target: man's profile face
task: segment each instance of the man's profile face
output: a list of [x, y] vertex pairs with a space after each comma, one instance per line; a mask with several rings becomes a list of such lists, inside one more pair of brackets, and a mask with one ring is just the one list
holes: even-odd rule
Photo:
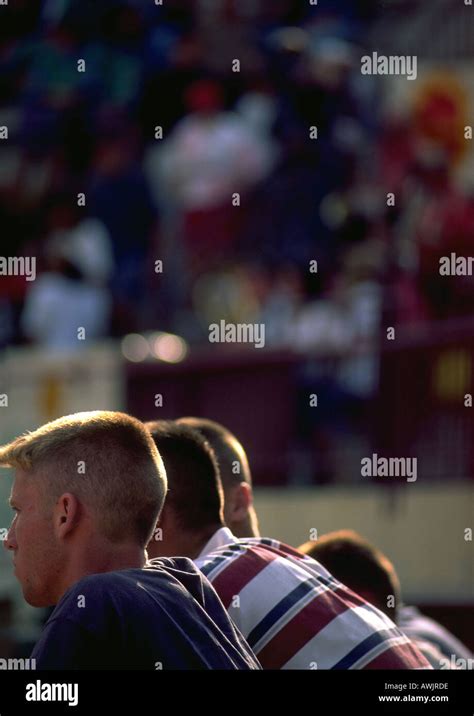
[[54, 602], [55, 587], [61, 567], [60, 552], [53, 528], [53, 505], [48, 503], [41, 485], [32, 473], [17, 469], [10, 497], [10, 503], [15, 514], [4, 545], [13, 554], [14, 572], [22, 588], [25, 600], [31, 605], [37, 607], [52, 606]]

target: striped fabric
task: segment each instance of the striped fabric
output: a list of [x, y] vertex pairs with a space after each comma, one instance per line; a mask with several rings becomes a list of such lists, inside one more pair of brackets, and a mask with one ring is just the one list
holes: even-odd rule
[[275, 540], [257, 538], [237, 540], [227, 528], [219, 530], [196, 560], [197, 565], [212, 583], [233, 620], [245, 637], [264, 669], [431, 669], [429, 663], [387, 616], [339, 582], [318, 562]]

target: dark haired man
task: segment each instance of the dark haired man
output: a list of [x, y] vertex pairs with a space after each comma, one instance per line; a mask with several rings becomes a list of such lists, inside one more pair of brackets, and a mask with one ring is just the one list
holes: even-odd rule
[[241, 443], [233, 433], [222, 425], [209, 419], [193, 417], [185, 417], [175, 421], [179, 424], [187, 425], [199, 431], [209, 443], [217, 458], [224, 495], [224, 521], [236, 537], [260, 537], [257, 515], [253, 504], [252, 479], [249, 463], [244, 449]]
[[192, 558], [212, 583], [233, 620], [244, 635], [265, 669], [361, 669], [365, 668], [406, 669], [431, 668], [425, 659], [388, 617], [335, 579], [327, 570], [314, 560], [275, 540], [255, 538], [238, 540], [225, 525], [222, 516], [222, 498], [218, 466], [212, 451], [202, 435], [189, 426], [168, 421], [155, 421], [147, 425], [163, 459], [167, 471], [169, 490], [155, 536], [147, 548], [151, 557], [180, 553]]

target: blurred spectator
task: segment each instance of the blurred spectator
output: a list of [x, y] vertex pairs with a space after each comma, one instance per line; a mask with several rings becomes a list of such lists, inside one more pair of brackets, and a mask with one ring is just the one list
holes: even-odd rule
[[89, 213], [102, 222], [109, 234], [114, 256], [115, 268], [112, 279], [112, 290], [116, 303], [130, 313], [133, 326], [140, 327], [140, 310], [143, 306], [146, 284], [147, 258], [153, 247], [157, 228], [157, 212], [151, 196], [150, 189], [140, 163], [138, 153], [138, 141], [133, 129], [118, 116], [104, 118], [86, 192]]
[[239, 211], [232, 203], [234, 194], [244, 192], [267, 175], [274, 160], [274, 150], [262, 124], [257, 131], [253, 120], [246, 120], [245, 115], [224, 111], [224, 100], [222, 90], [218, 83], [207, 79], [191, 85], [186, 94], [186, 105], [191, 113], [178, 123], [162, 148], [155, 150], [157, 157], [150, 157], [150, 169], [154, 175], [160, 177], [166, 198], [182, 216], [184, 244], [195, 273], [213, 257], [213, 261], [229, 252], [235, 242]]
[[[274, 3], [221, 0], [214, 2], [173, 0], [160, 6], [135, 0], [18, 1], [6, 12], [0, 56], [0, 126], [9, 126], [9, 142], [3, 142], [0, 206], [8, 253], [44, 255], [50, 202], [63, 192], [74, 198], [84, 191], [88, 213], [104, 226], [112, 245], [114, 267], [110, 278], [114, 311], [110, 330], [116, 335], [135, 329], [183, 329], [192, 340], [203, 340], [203, 304], [218, 302], [205, 297], [216, 288], [228, 315], [268, 322], [268, 345], [298, 345], [304, 350], [350, 350], [373, 331], [382, 303], [392, 314], [390, 324], [446, 319], [471, 312], [472, 281], [462, 276], [440, 277], [438, 267], [439, 256], [451, 253], [468, 254], [474, 225], [474, 204], [459, 177], [471, 145], [463, 136], [470, 117], [467, 85], [456, 70], [423, 69], [424, 77], [403, 104], [391, 99], [391, 78], [361, 77], [358, 57], [369, 42], [378, 11], [376, 0], [356, 4], [342, 0], [319, 6], [282, 0]], [[16, 276], [1, 281], [3, 340], [19, 340], [18, 319], [26, 287]], [[375, 239], [384, 246], [375, 275], [353, 279], [345, 263], [354, 244]], [[346, 388], [368, 393], [372, 369], [360, 362], [359, 385]], [[160, 281], [151, 276], [155, 259], [163, 259], [166, 267]], [[307, 269], [309, 260], [318, 261], [318, 275], [308, 280]], [[384, 204], [388, 191], [397, 195], [394, 208]], [[162, 126], [164, 141], [155, 140], [156, 126]], [[235, 193], [240, 194], [240, 206], [231, 204]]]
[[[107, 335], [111, 305], [109, 293], [104, 284], [111, 268], [109, 249], [103, 231], [94, 221], [84, 222], [75, 230], [66, 235], [56, 235], [51, 239], [47, 249], [48, 259], [48, 270], [39, 276], [27, 294], [21, 322], [24, 335], [37, 344], [49, 349], [71, 351]], [[85, 334], [80, 334], [82, 328]]]
[[468, 102], [466, 90], [453, 73], [430, 72], [411, 102], [408, 114], [400, 116], [395, 109], [386, 119], [380, 146], [381, 171], [387, 190], [397, 195], [397, 205], [388, 216], [392, 241], [389, 258], [390, 286], [394, 309], [392, 319], [398, 323], [418, 323], [470, 314], [473, 295], [472, 281], [463, 276], [440, 276], [439, 259], [452, 253], [470, 255], [474, 225], [474, 203], [459, 180], [458, 170], [468, 150], [463, 128], [468, 124]]

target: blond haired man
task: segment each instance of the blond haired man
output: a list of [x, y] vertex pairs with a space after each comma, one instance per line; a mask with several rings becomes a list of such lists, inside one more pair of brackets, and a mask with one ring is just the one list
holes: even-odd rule
[[208, 669], [212, 668], [239, 669], [259, 668], [252, 652], [229, 620], [213, 589], [188, 560], [183, 558], [163, 559], [148, 562], [145, 548], [151, 537], [165, 497], [167, 482], [162, 460], [150, 435], [139, 421], [123, 413], [97, 411], [67, 416], [20, 437], [0, 449], [0, 465], [14, 467], [16, 472], [10, 500], [15, 515], [4, 546], [13, 553], [16, 574], [28, 604], [39, 607], [56, 606], [32, 654], [39, 669]]

